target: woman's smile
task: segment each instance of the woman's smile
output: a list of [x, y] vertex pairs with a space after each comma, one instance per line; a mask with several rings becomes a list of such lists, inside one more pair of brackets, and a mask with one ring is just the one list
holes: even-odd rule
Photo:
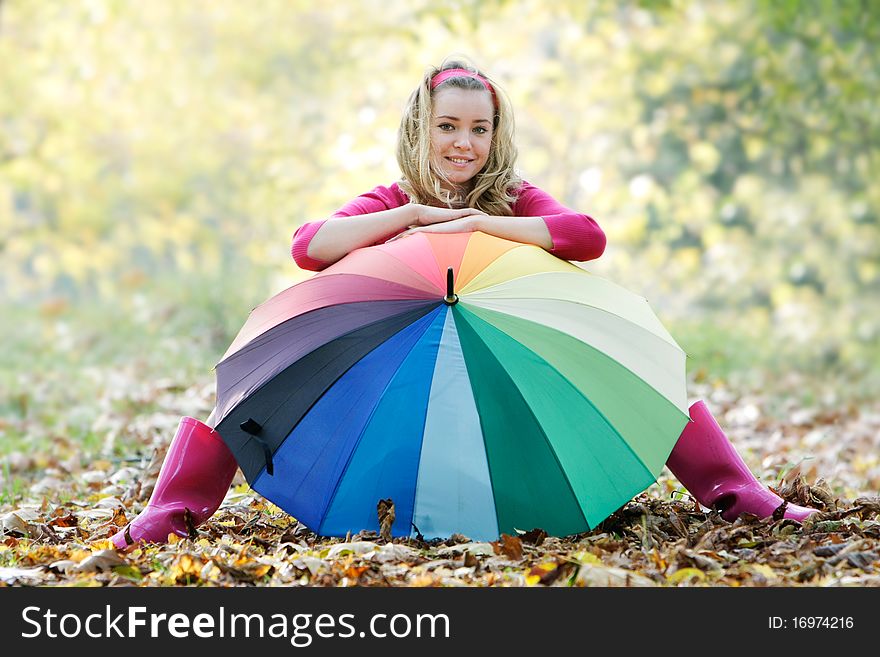
[[461, 168], [465, 168], [470, 165], [473, 160], [468, 158], [450, 157], [445, 158], [450, 161], [455, 166]]

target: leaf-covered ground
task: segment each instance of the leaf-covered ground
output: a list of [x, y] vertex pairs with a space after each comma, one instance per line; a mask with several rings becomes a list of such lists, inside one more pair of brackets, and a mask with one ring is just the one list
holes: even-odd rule
[[207, 381], [185, 389], [169, 381], [147, 381], [122, 368], [95, 387], [96, 396], [64, 417], [86, 419], [89, 450], [73, 435], [83, 427], [42, 421], [38, 412], [25, 409], [0, 425], [3, 435], [27, 436], [42, 448], [5, 452], [0, 482], [0, 585], [99, 586], [736, 586], [879, 586], [880, 570], [880, 406], [875, 402], [840, 403], [833, 395], [738, 395], [717, 383], [692, 383], [691, 394], [705, 398], [753, 470], [787, 499], [823, 510], [802, 525], [793, 521], [743, 517], [731, 524], [697, 505], [669, 473], [590, 533], [566, 537], [546, 536], [540, 528], [485, 544], [457, 534], [444, 541], [386, 540], [371, 533], [333, 539], [320, 537], [249, 489], [239, 474], [219, 511], [188, 538], [118, 553], [107, 540], [145, 506], [180, 412], [205, 417], [211, 406], [212, 387]]

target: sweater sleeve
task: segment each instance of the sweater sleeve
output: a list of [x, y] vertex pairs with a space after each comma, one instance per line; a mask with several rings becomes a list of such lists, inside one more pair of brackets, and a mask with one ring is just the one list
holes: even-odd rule
[[[353, 199], [334, 212], [330, 217], [349, 217], [374, 213], [403, 205], [409, 201], [395, 183], [390, 187], [378, 186], [372, 190]], [[308, 255], [308, 248], [311, 240], [327, 219], [305, 223], [296, 230], [293, 236], [291, 250], [291, 256], [300, 268], [313, 271], [321, 271], [332, 263], [316, 259]]]
[[551, 196], [539, 188], [524, 181], [513, 209], [517, 216], [539, 216], [543, 218], [551, 236], [553, 247], [548, 252], [562, 259], [577, 261], [586, 261], [595, 259], [603, 254], [606, 244], [606, 236], [595, 220], [586, 214], [579, 213], [564, 206]]
[[318, 220], [320, 221], [309, 222], [304, 224], [297, 229], [293, 235], [291, 250], [291, 255], [298, 267], [302, 269], [313, 271], [319, 271], [327, 267], [330, 263], [313, 258], [308, 255], [308, 248], [311, 241], [314, 236], [326, 220]]

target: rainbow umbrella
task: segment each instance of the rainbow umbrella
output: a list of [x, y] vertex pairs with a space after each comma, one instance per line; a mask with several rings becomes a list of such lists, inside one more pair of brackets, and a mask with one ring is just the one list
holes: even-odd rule
[[325, 270], [275, 296], [254, 309], [217, 368], [217, 430], [228, 444], [252, 488], [319, 534], [336, 537], [366, 529], [378, 531], [377, 501], [392, 498], [396, 511], [394, 536], [445, 537], [457, 532], [481, 540], [536, 527], [559, 536], [588, 531], [655, 481], [687, 420], [685, 355], [642, 298], [536, 247], [477, 233], [447, 235], [419, 233], [387, 244], [356, 250]]

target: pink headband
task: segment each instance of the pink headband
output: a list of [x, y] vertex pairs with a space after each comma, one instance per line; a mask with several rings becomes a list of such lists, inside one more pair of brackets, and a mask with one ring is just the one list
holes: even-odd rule
[[494, 106], [498, 108], [498, 101], [494, 89], [484, 77], [469, 70], [460, 68], [453, 68], [444, 70], [438, 73], [431, 79], [430, 87], [432, 91], [438, 86], [447, 80], [454, 77], [469, 77], [478, 80], [491, 93]]

